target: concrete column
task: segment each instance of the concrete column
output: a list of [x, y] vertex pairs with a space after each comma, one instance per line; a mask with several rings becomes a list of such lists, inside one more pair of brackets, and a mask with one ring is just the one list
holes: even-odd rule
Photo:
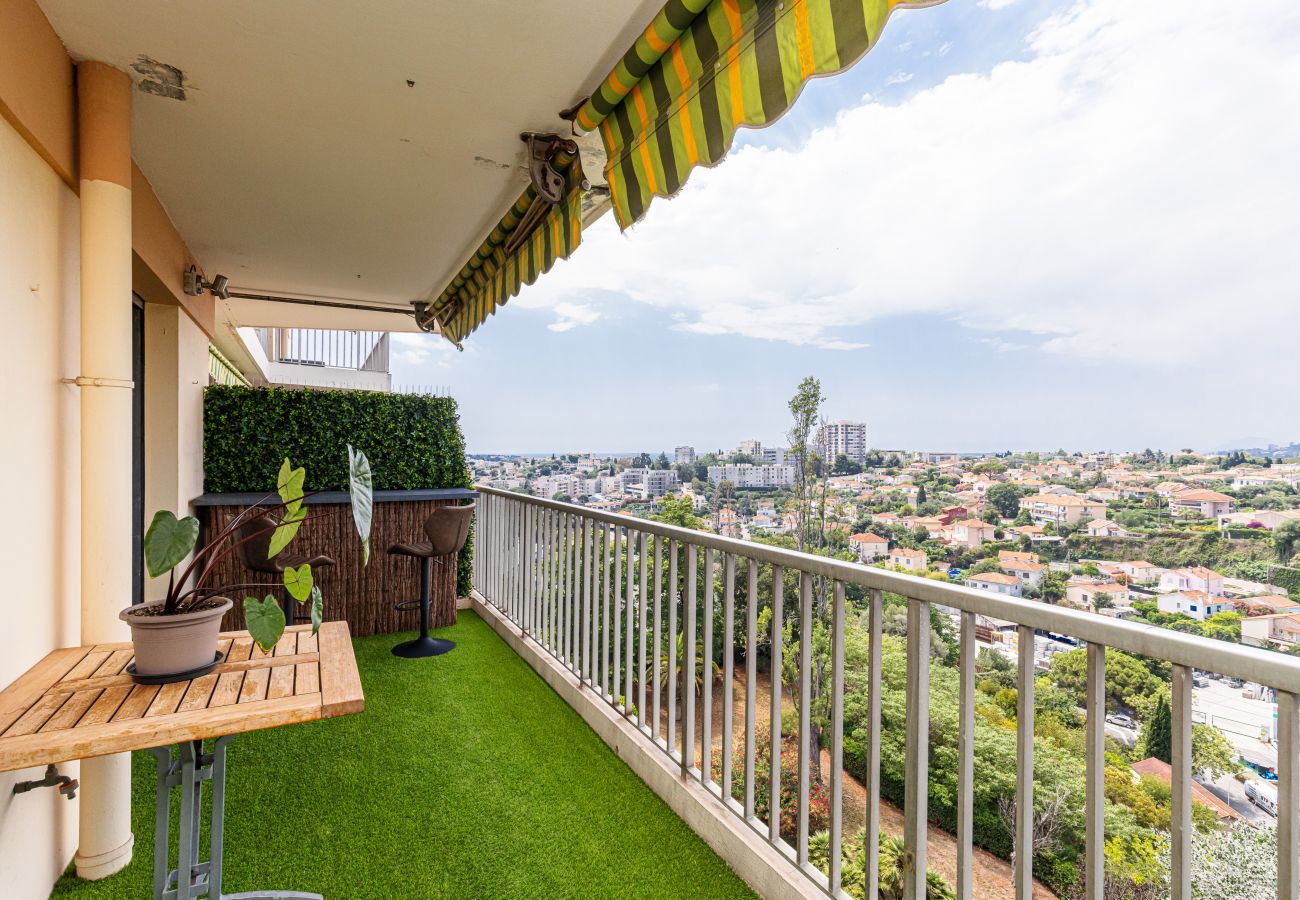
[[[131, 534], [132, 394], [132, 250], [130, 117], [132, 84], [127, 74], [103, 63], [88, 61], [77, 66], [81, 217], [80, 319], [81, 417], [81, 639], [83, 644], [126, 640], [130, 635], [116, 614], [131, 603], [132, 570]], [[75, 859], [78, 876], [98, 880], [123, 868], [131, 859], [134, 840], [130, 820], [130, 758], [128, 754], [85, 760], [81, 767], [79, 846]]]

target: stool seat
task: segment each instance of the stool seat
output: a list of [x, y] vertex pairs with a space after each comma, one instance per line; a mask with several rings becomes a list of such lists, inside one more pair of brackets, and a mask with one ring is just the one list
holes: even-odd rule
[[[246, 567], [256, 572], [280, 576], [286, 568], [297, 568], [307, 563], [314, 569], [333, 566], [336, 562], [326, 554], [287, 554], [282, 552], [273, 557], [268, 558], [271, 540], [278, 521], [270, 514], [264, 514], [244, 521], [235, 532], [239, 556]], [[295, 604], [282, 584], [267, 586], [279, 588], [281, 595], [281, 605], [287, 623], [310, 621], [310, 617], [296, 615]]]
[[402, 542], [389, 546], [387, 554], [412, 557], [420, 560], [420, 597], [416, 600], [399, 601], [394, 607], [401, 612], [419, 607], [420, 612], [420, 637], [392, 647], [393, 654], [404, 658], [420, 658], [441, 655], [455, 648], [454, 642], [443, 639], [434, 639], [429, 636], [429, 625], [431, 566], [435, 558], [441, 567], [449, 557], [453, 560], [466, 543], [474, 508], [472, 503], [466, 506], [437, 506], [423, 525], [427, 540]]
[[431, 542], [410, 542], [394, 544], [386, 552], [391, 555], [401, 555], [422, 558], [431, 558], [437, 555]]

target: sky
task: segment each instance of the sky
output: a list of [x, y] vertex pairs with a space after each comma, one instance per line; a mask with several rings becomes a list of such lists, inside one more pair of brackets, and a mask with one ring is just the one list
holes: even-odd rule
[[768, 128], [742, 131], [721, 166], [696, 170], [678, 197], [654, 201], [645, 219], [621, 234], [611, 214], [586, 229], [582, 246], [480, 328], [459, 352], [439, 336], [396, 335], [394, 384], [439, 387], [457, 398], [470, 453], [729, 449], [747, 437], [781, 445], [789, 425], [788, 400], [806, 374], [821, 379], [827, 417], [866, 421], [873, 447], [938, 450], [1215, 448], [1300, 441], [1300, 114], [1300, 4], [1263, 0], [1236, 7], [1212, 0], [1149, 4], [1120, 0], [950, 0], [942, 6], [894, 13], [873, 51], [845, 74], [811, 81], [788, 114]]

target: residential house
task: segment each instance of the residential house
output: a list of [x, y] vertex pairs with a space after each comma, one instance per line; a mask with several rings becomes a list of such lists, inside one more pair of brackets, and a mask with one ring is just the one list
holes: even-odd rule
[[1039, 523], [1051, 522], [1055, 524], [1074, 524], [1090, 519], [1103, 518], [1106, 512], [1106, 504], [1080, 497], [1043, 492], [1020, 499], [1020, 509], [1029, 513], [1034, 522]]
[[1129, 531], [1122, 526], [1112, 521], [1105, 519], [1093, 519], [1087, 523], [1084, 529], [1089, 536], [1130, 539], [1141, 538], [1139, 534]]
[[1157, 598], [1157, 607], [1160, 612], [1168, 614], [1180, 613], [1202, 622], [1211, 616], [1220, 612], [1233, 611], [1233, 603], [1221, 597], [1212, 595], [1200, 590], [1186, 590], [1162, 595]]
[[1046, 566], [1036, 561], [1022, 560], [998, 560], [1003, 570], [1020, 581], [1022, 585], [1029, 587], [1037, 587], [1042, 580], [1044, 574], [1047, 570]]
[[995, 526], [977, 519], [967, 519], [951, 524], [949, 531], [949, 542], [955, 545], [971, 548], [977, 548], [986, 542], [994, 540]]
[[852, 535], [849, 540], [860, 561], [867, 563], [889, 554], [888, 540], [872, 533], [867, 532]]
[[1002, 573], [990, 572], [972, 576], [966, 580], [966, 585], [971, 587], [1015, 597], [1020, 597], [1022, 593], [1022, 586], [1020, 581], [1017, 577]]
[[924, 551], [901, 548], [896, 548], [888, 552], [890, 565], [909, 573], [918, 574], [924, 573], [928, 568], [928, 556]]
[[1098, 605], [1128, 605], [1130, 601], [1130, 594], [1125, 586], [1114, 582], [1088, 578], [1073, 578], [1066, 585], [1066, 603], [1087, 609], [1096, 609]]
[[1173, 592], [1189, 590], [1199, 591], [1218, 596], [1224, 596], [1223, 576], [1205, 567], [1196, 566], [1163, 571], [1160, 575], [1158, 589], [1163, 592]]
[[967, 507], [960, 505], [954, 505], [943, 508], [940, 512], [937, 517], [942, 525], [949, 525], [960, 520], [969, 515], [969, 511]]
[[1234, 608], [1239, 612], [1249, 616], [1270, 615], [1280, 613], [1295, 614], [1300, 612], [1300, 603], [1280, 594], [1265, 595], [1239, 598], [1234, 598]]
[[1005, 569], [1005, 563], [1010, 562], [1032, 562], [1036, 563], [1040, 561], [1038, 554], [1027, 551], [1021, 551], [999, 550], [997, 556], [998, 561]]
[[1232, 512], [1233, 498], [1215, 491], [1200, 488], [1185, 490], [1173, 495], [1169, 499], [1170, 514], [1181, 516], [1198, 516], [1206, 518], [1215, 518]]
[[1285, 650], [1300, 646], [1300, 612], [1294, 613], [1280, 613], [1244, 618], [1241, 623], [1241, 643], [1256, 646], [1264, 646], [1268, 644], [1276, 644]]
[[[1209, 809], [1214, 812], [1220, 824], [1230, 824], [1236, 821], [1245, 821], [1244, 817], [1235, 811], [1231, 806], [1198, 782], [1192, 779], [1191, 788], [1193, 801]], [[1172, 770], [1169, 764], [1155, 757], [1150, 757], [1130, 765], [1135, 780], [1143, 776], [1156, 778], [1167, 786], [1172, 784]]]
[[1116, 564], [1119, 570], [1127, 576], [1129, 583], [1140, 584], [1148, 584], [1157, 581], [1162, 570], [1154, 565], [1144, 560], [1134, 560], [1130, 561], [1122, 561]]

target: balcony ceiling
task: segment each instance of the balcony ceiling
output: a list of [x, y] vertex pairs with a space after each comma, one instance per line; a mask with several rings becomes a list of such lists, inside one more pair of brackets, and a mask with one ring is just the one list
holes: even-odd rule
[[[474, 2], [267, 0], [39, 0], [74, 59], [97, 59], [130, 71], [137, 85], [133, 115], [133, 154], [188, 244], [210, 273], [226, 273], [236, 289], [405, 305], [442, 288], [526, 185], [520, 130], [560, 131], [568, 126], [555, 115], [591, 92], [658, 10], [661, 0], [478, 0]], [[184, 100], [148, 92], [147, 78], [136, 69], [150, 59], [183, 72]]]

